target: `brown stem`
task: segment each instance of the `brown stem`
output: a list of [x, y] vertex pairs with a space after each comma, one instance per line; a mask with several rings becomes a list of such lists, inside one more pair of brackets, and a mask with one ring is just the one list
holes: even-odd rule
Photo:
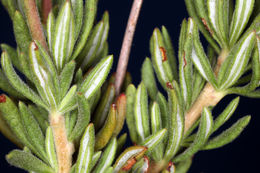
[[63, 116], [60, 114], [54, 113], [50, 115], [50, 123], [54, 136], [55, 145], [58, 161], [58, 173], [69, 173], [71, 168], [72, 162], [72, 156], [74, 151], [74, 147], [73, 143], [69, 142], [67, 138], [67, 135], [65, 125], [65, 121], [64, 116]]
[[35, 2], [35, 0], [24, 0], [24, 5], [28, 23], [31, 35], [32, 35], [33, 40], [37, 40], [46, 50], [47, 52], [48, 50], [48, 48], [46, 40], [42, 26], [38, 11], [37, 6]]
[[42, 3], [42, 19], [44, 24], [46, 24], [48, 16], [52, 8], [52, 0], [43, 0]]
[[225, 95], [225, 93], [216, 91], [212, 85], [208, 83], [207, 83], [203, 90], [196, 101], [186, 114], [185, 117], [185, 128], [184, 133], [186, 133], [189, 129], [196, 121], [199, 118], [204, 107], [213, 106], [215, 106]]
[[[196, 121], [199, 118], [204, 107], [213, 106], [215, 106], [226, 94], [225, 92], [221, 91], [216, 91], [213, 86], [209, 83], [207, 83], [197, 99], [190, 109], [188, 111], [185, 116], [185, 128], [184, 133], [186, 133]], [[214, 71], [216, 75], [217, 76], [222, 64], [226, 58], [228, 56], [229, 52], [228, 50], [224, 49], [219, 55], [217, 63], [215, 67], [215, 71]]]
[[131, 47], [136, 26], [138, 18], [141, 8], [143, 1], [144, 0], [134, 0], [131, 11], [128, 21], [127, 27], [125, 33], [123, 42], [120, 54], [119, 61], [117, 66], [116, 77], [115, 86], [116, 90], [116, 94], [119, 95], [120, 91], [126, 72], [126, 70], [129, 58]]

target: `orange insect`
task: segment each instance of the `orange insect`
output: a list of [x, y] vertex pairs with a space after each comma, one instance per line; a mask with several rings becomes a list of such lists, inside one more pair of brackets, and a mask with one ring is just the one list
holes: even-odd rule
[[135, 157], [132, 158], [128, 160], [126, 165], [123, 167], [122, 168], [123, 171], [126, 171], [130, 170], [137, 161]]
[[173, 89], [173, 87], [171, 83], [169, 82], [166, 83], [167, 88], [172, 89]]
[[209, 27], [206, 20], [203, 18], [201, 19], [205, 27], [210, 33], [212, 36], [213, 34], [213, 32]]
[[5, 103], [6, 101], [6, 96], [2, 94], [1, 96], [0, 94], [0, 103]]
[[162, 59], [163, 63], [165, 61], [167, 61], [167, 56], [165, 48], [161, 47], [159, 48], [160, 50], [162, 55]]

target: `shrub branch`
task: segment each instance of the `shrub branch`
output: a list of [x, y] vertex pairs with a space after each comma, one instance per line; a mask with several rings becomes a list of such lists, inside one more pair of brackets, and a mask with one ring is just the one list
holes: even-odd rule
[[115, 82], [116, 94], [119, 95], [120, 91], [126, 72], [128, 62], [131, 48], [132, 43], [139, 14], [142, 6], [143, 0], [134, 0], [130, 14], [127, 25], [122, 46], [118, 63], [116, 73], [116, 80]]

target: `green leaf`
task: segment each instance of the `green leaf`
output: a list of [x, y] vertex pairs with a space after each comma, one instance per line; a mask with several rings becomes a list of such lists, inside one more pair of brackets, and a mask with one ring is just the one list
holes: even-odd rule
[[[162, 124], [160, 108], [158, 103], [154, 102], [151, 108], [150, 115], [151, 113], [151, 126], [152, 134], [154, 134], [160, 130], [162, 129]], [[162, 160], [164, 149], [164, 143], [161, 143], [158, 147], [157, 149], [152, 151], [151, 154], [154, 160], [158, 161]], [[165, 139], [164, 141], [167, 139], [165, 138], [163, 139]], [[150, 151], [150, 148], [149, 149]]]
[[252, 13], [254, 5], [255, 0], [240, 0], [236, 1], [235, 11], [234, 11], [232, 20], [231, 24], [230, 33], [230, 45], [233, 46], [236, 42], [246, 26]]
[[[12, 142], [21, 148], [23, 147], [23, 144], [21, 142], [17, 137], [12, 131], [11, 129], [4, 118], [1, 112], [1, 109], [0, 111], [0, 132], [7, 138]], [[4, 95], [0, 95], [0, 98], [3, 99], [4, 99]]]
[[71, 85], [71, 84], [73, 77], [76, 64], [75, 61], [72, 60], [72, 61], [66, 64], [60, 75], [60, 92], [61, 98], [63, 98], [67, 92]]
[[75, 173], [89, 173], [90, 171], [91, 163], [94, 152], [95, 139], [94, 128], [93, 124], [89, 124], [85, 131], [81, 140], [80, 143], [79, 153], [76, 164], [76, 168]]
[[141, 83], [138, 87], [136, 93], [135, 101], [134, 110], [135, 119], [137, 132], [141, 140], [140, 142], [150, 135], [149, 117], [148, 110], [148, 99], [146, 89], [143, 83]]
[[108, 56], [99, 62], [94, 69], [93, 69], [82, 83], [80, 90], [84, 94], [87, 99], [89, 98], [101, 87], [105, 80], [107, 76], [112, 65], [113, 60], [113, 56]]
[[169, 121], [168, 140], [166, 150], [165, 148], [165, 153], [164, 157], [166, 160], [170, 160], [177, 152], [181, 143], [183, 137], [184, 129], [184, 121], [182, 112], [178, 103], [178, 100], [175, 92], [172, 88], [168, 91], [169, 107], [170, 116], [168, 121]]
[[87, 99], [82, 95], [78, 94], [77, 96], [78, 108], [78, 112], [77, 121], [74, 128], [69, 137], [70, 142], [71, 141], [75, 141], [74, 140], [79, 138], [82, 134], [87, 126], [90, 120], [90, 108]]
[[162, 34], [166, 50], [166, 52], [173, 74], [175, 80], [178, 80], [177, 63], [176, 60], [175, 53], [171, 40], [171, 38], [165, 26], [162, 26]]
[[100, 100], [100, 101], [94, 113], [95, 117], [94, 115], [93, 119], [94, 117], [93, 121], [96, 130], [100, 129], [104, 123], [108, 114], [110, 107], [115, 97], [115, 88], [114, 84], [110, 84], [107, 88], [105, 92]]
[[16, 1], [17, 0], [1, 0], [2, 5], [5, 7], [8, 12], [9, 16], [13, 19], [13, 17], [17, 8]]
[[81, 30], [81, 29], [83, 22], [83, 17], [84, 13], [83, 12], [84, 8], [84, 4], [83, 4], [84, 2], [80, 0], [71, 0], [72, 8], [74, 13], [75, 19], [75, 29], [76, 35], [75, 33], [75, 38], [77, 38]]
[[165, 98], [162, 93], [159, 92], [157, 95], [156, 101], [159, 105], [161, 114], [162, 128], [164, 128], [168, 129], [168, 114], [169, 116], [168, 104]]
[[114, 160], [117, 148], [117, 141], [115, 137], [111, 139], [109, 143], [101, 157], [101, 158], [98, 163], [96, 167], [93, 172], [96, 173], [105, 173], [108, 167], [110, 167]]
[[[195, 0], [194, 3], [196, 10], [196, 11], [202, 22], [204, 26], [204, 27], [211, 36], [213, 38], [221, 45], [221, 42], [212, 25], [212, 24], [211, 20], [212, 22], [211, 16], [212, 12], [210, 12], [214, 10], [210, 9], [207, 9], [207, 0], [206, 1], [202, 0]], [[212, 5], [212, 2], [211, 3]]]
[[123, 168], [125, 167], [123, 166], [127, 166], [127, 161], [131, 159], [137, 160], [141, 158], [144, 154], [146, 152], [147, 148], [142, 146], [134, 146], [127, 148], [118, 158], [115, 163], [113, 167], [114, 167], [114, 172], [118, 172]]
[[10, 57], [12, 62], [15, 67], [16, 68], [21, 72], [23, 72], [23, 68], [21, 66], [21, 62], [20, 64], [19, 59], [17, 54], [17, 50], [16, 50], [10, 46], [6, 44], [1, 44], [1, 48], [4, 53], [4, 51], [7, 52]]
[[70, 2], [66, 1], [61, 9], [57, 18], [55, 29], [55, 32], [53, 40], [52, 48], [54, 60], [56, 66], [59, 72], [63, 69], [65, 63], [71, 60], [70, 56], [71, 56], [74, 46], [76, 40], [75, 39], [75, 24], [73, 12], [71, 8], [72, 8]]
[[226, 130], [216, 137], [215, 137], [208, 142], [203, 149], [206, 150], [218, 148], [223, 146], [231, 142], [241, 134], [241, 133], [248, 124], [250, 122], [251, 116], [246, 116], [240, 119], [228, 129]]
[[[52, 46], [53, 43], [55, 31], [55, 26], [56, 22], [55, 17], [53, 13], [53, 11], [51, 11], [48, 16], [46, 24], [46, 33], [49, 47], [52, 48], [53, 44]], [[50, 50], [51, 52], [53, 51], [51, 50]]]
[[232, 100], [222, 113], [218, 116], [214, 122], [213, 132], [219, 129], [219, 127], [221, 127], [232, 115], [235, 111], [238, 105], [239, 101], [239, 97], [236, 97], [238, 98]]
[[99, 150], [105, 147], [109, 141], [113, 134], [114, 130], [116, 126], [116, 119], [117, 109], [115, 104], [112, 104], [110, 108], [110, 111], [105, 122], [103, 126], [97, 134], [96, 137], [95, 146], [95, 150]]
[[25, 53], [21, 52], [18, 54], [19, 61], [21, 64], [23, 74], [25, 75], [27, 79], [29, 79], [30, 82], [34, 81], [33, 78], [31, 71], [29, 56], [28, 57]]
[[123, 128], [126, 116], [126, 96], [123, 92], [123, 94], [119, 95], [116, 100], [117, 112], [117, 118], [116, 127], [115, 127], [113, 135], [116, 136], [120, 133]]
[[77, 103], [76, 96], [77, 86], [75, 85], [73, 86], [72, 86], [63, 99], [59, 105], [58, 110], [60, 111], [58, 112], [64, 113], [68, 112], [76, 108], [77, 107]]
[[22, 95], [16, 90], [12, 86], [9, 82], [8, 80], [2, 71], [2, 69], [0, 69], [0, 88], [1, 90], [6, 92], [7, 93], [11, 96], [17, 97], [19, 98], [23, 98], [23, 95]]
[[34, 84], [35, 84], [38, 91], [42, 98], [51, 108], [56, 108], [57, 106], [57, 99], [52, 87], [50, 86], [53, 84], [51, 75], [45, 65], [40, 54], [38, 47], [33, 41], [30, 46], [29, 56], [30, 58], [30, 64], [33, 74]]
[[[216, 79], [210, 64], [209, 60], [206, 55], [204, 51], [203, 47], [200, 41], [198, 29], [197, 31], [197, 28], [193, 35], [194, 41], [193, 39], [194, 46], [192, 50], [192, 60], [197, 69], [203, 77], [203, 78], [209, 82], [215, 87], [216, 87]], [[196, 29], [196, 25], [194, 22], [194, 26]]]
[[56, 171], [58, 170], [58, 164], [57, 157], [55, 149], [55, 145], [54, 141], [53, 134], [51, 127], [48, 127], [46, 131], [45, 145], [45, 149], [48, 157], [48, 160], [53, 169]]
[[167, 131], [167, 129], [163, 129], [159, 131], [158, 132], [153, 134], [154, 135], [151, 135], [143, 140], [141, 143], [142, 146], [145, 146], [149, 149], [146, 151], [150, 152], [158, 146], [158, 143], [159, 145], [161, 141], [162, 142], [164, 138]]
[[69, 116], [69, 123], [68, 127], [69, 125], [68, 130], [68, 136], [70, 136], [73, 130], [73, 128], [74, 128], [77, 121], [78, 114], [78, 110], [76, 109], [72, 111]]
[[229, 17], [228, 13], [229, 11], [229, 1], [227, 0], [207, 0], [207, 8], [208, 12], [209, 20], [213, 29], [216, 34], [216, 36], [220, 41], [220, 43], [222, 47], [226, 47], [228, 43], [227, 42], [228, 29], [229, 21], [228, 23]]
[[152, 134], [156, 133], [157, 132], [162, 128], [162, 124], [161, 115], [160, 108], [157, 102], [154, 102], [151, 108], [151, 126]]
[[164, 43], [163, 42], [163, 38], [158, 28], [156, 28], [153, 33], [152, 40], [152, 47], [153, 49], [151, 53], [152, 55], [152, 60], [155, 71], [160, 83], [165, 89], [167, 88], [166, 86], [167, 82], [172, 82], [174, 78], [173, 79], [173, 74], [170, 66], [166, 52]]
[[97, 0], [86, 0], [84, 10], [83, 20], [83, 24], [81, 28], [81, 32], [80, 35], [81, 35], [78, 40], [76, 45], [71, 59], [75, 59], [77, 57], [84, 47], [86, 43], [90, 32], [93, 26], [95, 17], [96, 16], [97, 6]]
[[12, 86], [18, 91], [26, 97], [32, 101], [36, 104], [48, 109], [48, 107], [37, 94], [24, 83], [16, 73], [13, 67], [8, 54], [5, 52], [3, 52], [2, 55], [1, 60], [1, 64], [5, 74]]
[[113, 169], [114, 171], [113, 167], [110, 167], [108, 168], [106, 173], [113, 173], [114, 172]]
[[196, 3], [192, 0], [185, 0], [186, 7], [189, 14], [195, 21], [197, 24], [200, 30], [203, 34], [206, 39], [210, 44], [216, 51], [217, 52], [219, 53], [220, 52], [220, 48], [219, 47], [215, 41], [212, 37], [211, 33], [209, 32], [207, 27], [209, 26], [207, 25], [209, 24], [205, 23], [207, 26], [206, 28], [202, 21], [200, 17], [199, 15], [198, 17], [198, 15], [201, 10], [201, 9], [197, 11], [196, 10], [194, 3]]
[[[107, 57], [107, 53], [105, 53], [109, 50], [106, 51], [105, 49], [108, 49], [108, 45], [107, 41], [109, 29], [109, 15], [107, 11], [105, 11], [105, 12], [102, 19], [104, 22], [104, 28], [100, 43], [100, 45], [96, 53], [96, 56], [94, 62], [97, 63], [100, 59], [105, 57], [106, 55]], [[104, 54], [105, 56], [101, 55]]]
[[179, 162], [187, 159], [190, 158], [190, 157], [201, 149], [208, 139], [211, 133], [212, 133], [213, 123], [212, 117], [211, 113], [208, 108], [204, 108], [203, 111], [200, 124], [199, 129], [197, 133], [194, 141], [189, 148], [188, 148], [183, 152], [176, 157], [174, 158], [174, 162]]
[[19, 49], [27, 54], [29, 49], [28, 50], [31, 40], [31, 36], [29, 30], [29, 29], [23, 16], [19, 11], [15, 11], [14, 17], [13, 20], [14, 33], [16, 40], [17, 46], [18, 44]]
[[131, 140], [133, 143], [137, 143], [138, 139], [138, 136], [136, 128], [134, 112], [135, 97], [136, 93], [136, 89], [134, 85], [132, 84], [131, 84], [127, 87], [126, 94], [127, 99], [126, 116], [126, 121], [128, 128]]
[[127, 137], [127, 133], [122, 134], [119, 138], [118, 136], [117, 145], [117, 151], [116, 155], [119, 155], [122, 151], [122, 150], [124, 147], [126, 143]]
[[35, 105], [29, 105], [28, 107], [30, 112], [32, 113], [34, 117], [37, 121], [43, 132], [45, 132], [47, 128], [47, 123], [45, 122], [48, 122], [48, 114], [46, 114], [46, 115], [39, 111]]
[[93, 170], [92, 169], [95, 167], [101, 156], [102, 152], [103, 151], [97, 151], [99, 152], [95, 152], [92, 158], [90, 169], [92, 172]]
[[33, 145], [37, 152], [38, 153], [44, 158], [46, 158], [45, 147], [44, 149], [45, 143], [44, 136], [39, 126], [32, 113], [30, 112], [25, 104], [21, 102], [19, 102], [19, 109], [23, 126], [25, 129], [28, 139], [32, 145]]
[[105, 24], [103, 20], [96, 24], [95, 26], [89, 38], [89, 39], [81, 53], [80, 53], [78, 58], [81, 65], [80, 67], [84, 70], [85, 70], [91, 66], [93, 65], [93, 61], [94, 61], [101, 42], [102, 37], [104, 30], [104, 26]]
[[27, 152], [19, 150], [14, 150], [7, 155], [6, 154], [6, 159], [8, 163], [19, 168], [29, 171], [31, 171], [39, 173], [54, 173], [54, 170], [48, 166], [40, 160], [31, 154]]
[[248, 85], [249, 90], [251, 91], [256, 89], [260, 84], [260, 37], [255, 37], [257, 38], [257, 42], [255, 50], [253, 55], [252, 62], [252, 75], [250, 83]]
[[[180, 39], [179, 60], [179, 77], [181, 89], [182, 96], [187, 107], [189, 106], [191, 102], [192, 91], [192, 62], [190, 58], [191, 56], [192, 45], [193, 47], [192, 40], [192, 35], [194, 32], [194, 22], [190, 17], [187, 26], [187, 28], [182, 28]], [[187, 29], [186, 33], [185, 31], [184, 33], [183, 29]]]
[[27, 144], [27, 138], [25, 132], [25, 130], [21, 121], [21, 118], [19, 113], [17, 107], [10, 98], [5, 95], [1, 95], [0, 110], [1, 116], [8, 125], [12, 131], [18, 138], [23, 144]]
[[224, 89], [226, 89], [231, 86], [240, 78], [243, 73], [245, 68], [248, 63], [249, 60], [254, 46], [255, 38], [256, 37], [254, 32], [251, 32], [251, 33], [245, 36], [231, 51], [224, 63], [220, 69], [219, 76], [219, 80], [220, 84], [219, 88], [223, 90]]
[[192, 163], [192, 158], [189, 158], [179, 163], [176, 168], [176, 173], [187, 173]]
[[156, 98], [156, 94], [157, 96], [158, 89], [156, 85], [156, 81], [155, 78], [152, 64], [150, 59], [148, 58], [147, 57], [143, 63], [141, 70], [142, 80], [144, 84], [147, 89], [149, 95], [154, 101]]

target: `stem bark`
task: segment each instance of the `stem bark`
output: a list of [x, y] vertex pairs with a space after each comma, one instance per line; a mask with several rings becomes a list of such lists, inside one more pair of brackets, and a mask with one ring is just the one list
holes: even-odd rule
[[118, 63], [116, 73], [116, 78], [115, 83], [116, 93], [117, 97], [120, 93], [120, 90], [125, 76], [128, 62], [131, 48], [132, 43], [138, 18], [141, 8], [143, 1], [144, 0], [134, 0], [130, 14], [127, 25], [122, 46]]
[[69, 173], [72, 165], [72, 156], [74, 151], [74, 147], [73, 143], [69, 142], [67, 138], [67, 135], [65, 125], [65, 121], [64, 116], [58, 113], [54, 113], [50, 115], [50, 124], [53, 132], [55, 145], [58, 161], [58, 173]]

